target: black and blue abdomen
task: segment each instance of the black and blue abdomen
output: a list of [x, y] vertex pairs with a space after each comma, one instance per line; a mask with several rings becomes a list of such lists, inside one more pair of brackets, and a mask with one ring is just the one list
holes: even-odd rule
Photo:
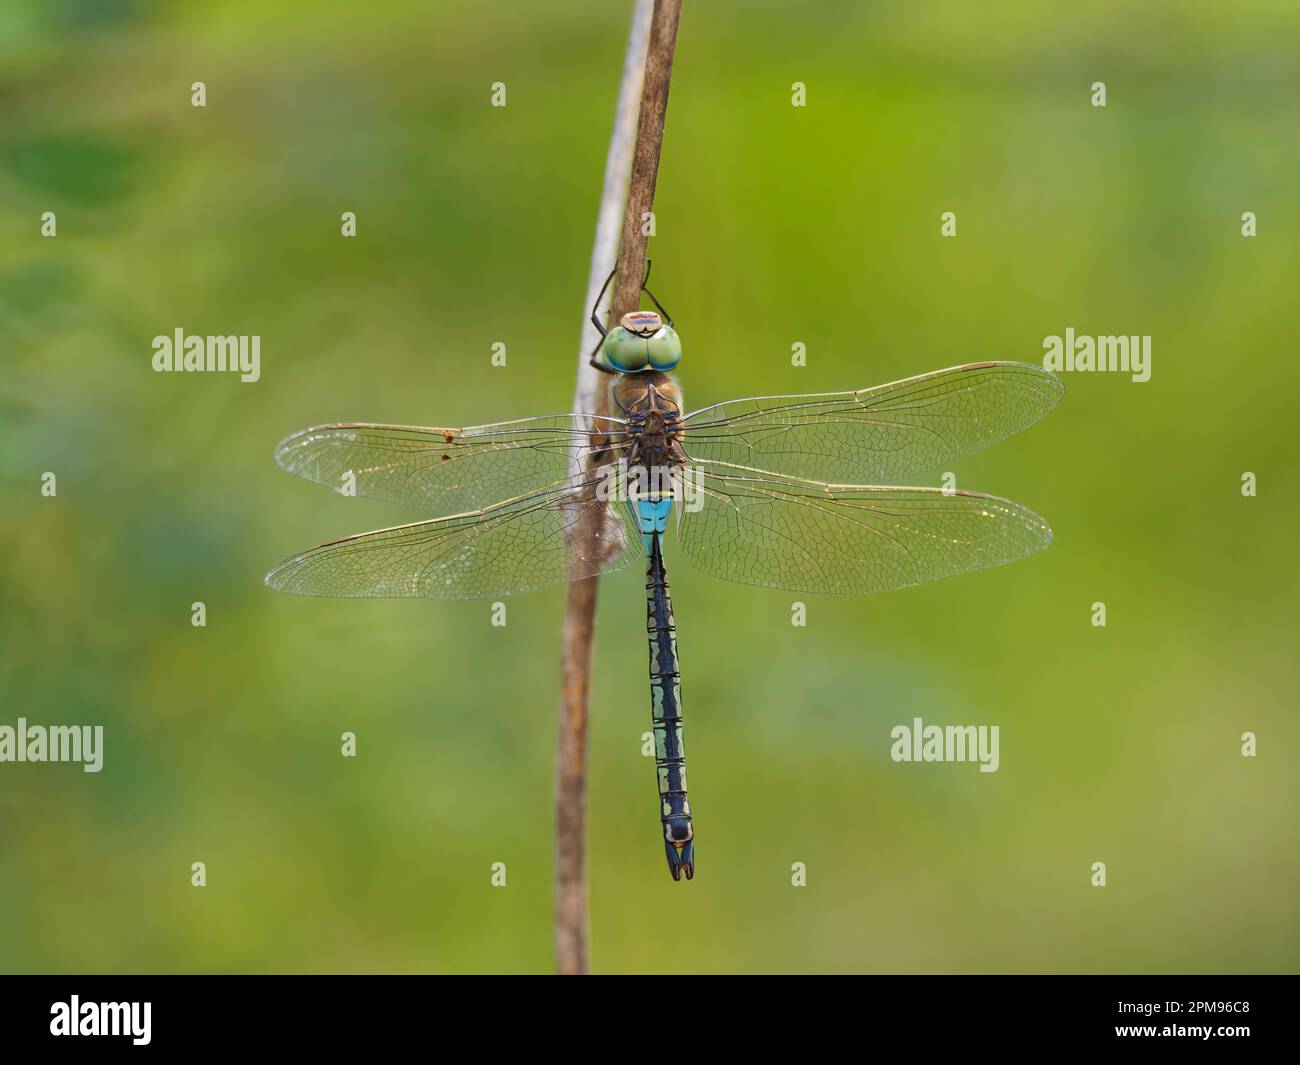
[[660, 499], [639, 499], [630, 503], [644, 539], [648, 556], [646, 588], [652, 718], [661, 818], [669, 867], [675, 880], [684, 873], [691, 880], [694, 871], [693, 832], [687, 789], [675, 624], [661, 548], [662, 536], [672, 509], [672, 497]]

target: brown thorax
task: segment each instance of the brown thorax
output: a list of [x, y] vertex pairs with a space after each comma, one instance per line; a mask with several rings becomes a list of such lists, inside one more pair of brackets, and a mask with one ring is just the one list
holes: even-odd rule
[[675, 465], [685, 461], [678, 442], [680, 432], [681, 394], [676, 382], [666, 374], [653, 372], [633, 376], [627, 374], [615, 382], [615, 402], [635, 430], [634, 451], [628, 456], [630, 465], [650, 467]]

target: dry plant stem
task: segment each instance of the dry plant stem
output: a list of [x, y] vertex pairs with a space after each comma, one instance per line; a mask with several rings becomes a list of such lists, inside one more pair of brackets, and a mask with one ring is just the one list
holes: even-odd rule
[[639, 306], [646, 254], [648, 217], [653, 207], [681, 4], [681, 0], [655, 0], [641, 99], [640, 118], [616, 272], [616, 284], [612, 304], [614, 321]]
[[[563, 664], [555, 779], [556, 851], [554, 902], [557, 970], [563, 974], [585, 974], [589, 969], [585, 846], [586, 834], [586, 759], [590, 673], [594, 639], [597, 580], [592, 578], [569, 584], [563, 640]], [[616, 254], [631, 169], [654, 0], [637, 0], [630, 31], [607, 159], [582, 317], [574, 411], [604, 415], [607, 396], [599, 373], [587, 361], [599, 338], [588, 317]], [[582, 522], [573, 534], [575, 550], [592, 553], [599, 528]], [[576, 447], [571, 460], [571, 472], [579, 472], [585, 457]]]
[[[633, 18], [606, 170], [583, 317], [575, 411], [603, 414], [606, 397], [598, 373], [586, 363], [598, 337], [586, 318], [614, 255], [620, 211], [622, 215], [622, 239], [618, 246], [617, 283], [612, 302], [615, 318], [638, 305], [646, 248], [643, 220], [653, 205], [681, 0], [638, 0]], [[594, 639], [597, 581], [593, 577], [569, 585], [564, 634], [562, 691], [556, 765], [556, 847], [555, 908], [557, 969], [562, 974], [583, 974], [589, 970], [586, 874], [586, 762], [590, 676]], [[574, 546], [593, 556], [599, 528], [582, 522], [574, 533]]]

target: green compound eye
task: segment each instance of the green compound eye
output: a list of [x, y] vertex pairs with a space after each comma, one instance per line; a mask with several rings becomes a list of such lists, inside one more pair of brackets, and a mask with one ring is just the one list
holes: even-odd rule
[[648, 311], [635, 311], [624, 315], [619, 326], [610, 331], [603, 344], [602, 349], [606, 362], [615, 370], [625, 373], [636, 373], [644, 370], [667, 371], [676, 367], [681, 360], [681, 346], [679, 338], [671, 326], [664, 324], [658, 314]]
[[602, 349], [605, 360], [611, 368], [623, 373], [634, 373], [646, 369], [649, 359], [646, 339], [631, 332], [620, 325], [609, 332], [604, 341]]
[[675, 368], [681, 360], [681, 344], [679, 338], [671, 326], [665, 325], [647, 341], [648, 354], [650, 367], [658, 371], [669, 371]]

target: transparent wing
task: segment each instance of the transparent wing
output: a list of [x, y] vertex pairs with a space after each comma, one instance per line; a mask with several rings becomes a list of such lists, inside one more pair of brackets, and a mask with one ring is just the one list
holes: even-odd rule
[[736, 400], [693, 411], [683, 419], [682, 446], [693, 459], [729, 463], [737, 466], [829, 483], [895, 483], [901, 478], [939, 469], [959, 456], [990, 445], [1031, 425], [1053, 409], [1064, 391], [1057, 377], [1033, 365], [1013, 362], [985, 362], [947, 369], [860, 391]]
[[[350, 598], [409, 597], [452, 600], [508, 596], [617, 569], [643, 554], [639, 536], [631, 534], [626, 508], [595, 498], [593, 480], [573, 488], [566, 483], [476, 511], [348, 537], [304, 551], [279, 563], [266, 577], [267, 586], [294, 594]], [[577, 522], [589, 518], [593, 535], [571, 552], [568, 542]]]
[[746, 584], [807, 592], [838, 594], [884, 591], [1010, 562], [1048, 546], [1053, 534], [1045, 521], [1027, 508], [998, 497], [959, 491], [947, 496], [938, 488], [820, 485], [770, 477], [720, 475], [696, 468], [691, 474], [701, 509], [691, 513], [689, 497], [680, 524], [681, 551], [696, 568], [719, 578]]
[[456, 514], [530, 492], [566, 478], [572, 449], [577, 444], [584, 460], [606, 434], [618, 443], [626, 438], [626, 424], [619, 419], [567, 414], [464, 428], [432, 428], [362, 423], [346, 423], [311, 427], [287, 437], [276, 449], [276, 462], [288, 472], [340, 491], [352, 478], [357, 495], [404, 504], [438, 514]]

